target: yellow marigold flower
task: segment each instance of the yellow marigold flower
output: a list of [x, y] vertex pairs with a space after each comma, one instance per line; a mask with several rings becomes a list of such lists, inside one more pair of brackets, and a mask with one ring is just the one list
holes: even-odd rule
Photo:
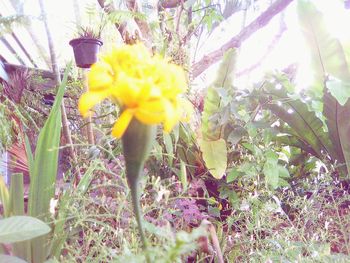
[[183, 69], [176, 65], [168, 63], [166, 60], [158, 56], [151, 56], [146, 47], [141, 44], [134, 45], [125, 45], [119, 48], [115, 48], [107, 54], [101, 57], [101, 60], [92, 66], [88, 77], [89, 91], [83, 94], [79, 101], [79, 109], [82, 115], [86, 116], [94, 106], [103, 100], [109, 98], [117, 102], [121, 109], [121, 114], [114, 126], [112, 131], [112, 135], [118, 138], [122, 137], [130, 122], [134, 117], [139, 121], [144, 124], [150, 125], [162, 123], [165, 131], [169, 132], [182, 116], [183, 112], [182, 100], [179, 95], [184, 92], [187, 87], [185, 75]]

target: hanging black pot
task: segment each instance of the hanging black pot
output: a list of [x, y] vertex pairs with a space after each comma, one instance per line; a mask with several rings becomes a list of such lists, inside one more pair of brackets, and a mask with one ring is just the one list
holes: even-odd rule
[[103, 44], [101, 40], [93, 38], [78, 38], [70, 41], [69, 43], [73, 48], [76, 65], [81, 68], [90, 68], [93, 63], [97, 62], [97, 55], [99, 51], [100, 46], [104, 45]]

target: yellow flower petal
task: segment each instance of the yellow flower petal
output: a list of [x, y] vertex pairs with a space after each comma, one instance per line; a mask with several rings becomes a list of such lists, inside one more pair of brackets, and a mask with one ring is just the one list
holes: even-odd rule
[[83, 94], [82, 95], [79, 100], [78, 106], [80, 113], [84, 116], [82, 117], [87, 117], [90, 110], [92, 108], [97, 104], [102, 101], [109, 96], [109, 93], [107, 91], [103, 91], [103, 90], [99, 92], [95, 92], [89, 91]]
[[88, 76], [88, 81], [89, 89], [92, 91], [97, 91], [101, 89], [106, 89], [110, 88], [113, 83], [114, 78], [112, 68], [110, 65], [102, 61], [92, 65], [91, 68], [90, 72]]
[[155, 124], [163, 122], [165, 115], [164, 106], [161, 100], [154, 100], [152, 101], [148, 101], [142, 102], [136, 110], [135, 113], [135, 117], [141, 122], [145, 124]]
[[134, 81], [130, 78], [124, 74], [122, 74], [118, 80], [118, 84], [116, 88], [112, 91], [114, 97], [118, 98], [122, 103], [122, 104], [127, 106], [128, 107], [134, 107], [139, 103], [140, 85], [137, 85], [136, 81]]
[[137, 118], [141, 122], [146, 125], [159, 124], [163, 124], [165, 131], [170, 131], [186, 110], [182, 105], [178, 96], [187, 89], [187, 81], [184, 70], [179, 66], [169, 63], [169, 61], [157, 55], [153, 56], [143, 44], [140, 43], [135, 45], [126, 45], [113, 49], [108, 53], [101, 56], [101, 60], [93, 65], [89, 74], [88, 82], [89, 80], [90, 91], [82, 95], [79, 104], [79, 109], [85, 117], [92, 107], [107, 97], [124, 109], [119, 119], [114, 126], [112, 134], [119, 138], [123, 135], [133, 117]]
[[179, 117], [177, 113], [177, 109], [175, 109], [175, 105], [168, 100], [164, 99], [163, 100], [164, 107], [165, 111], [165, 115], [164, 126], [164, 131], [166, 132], [170, 132], [175, 125], [179, 119]]
[[133, 117], [133, 114], [131, 110], [127, 109], [125, 110], [124, 110], [117, 121], [113, 127], [112, 131], [112, 135], [117, 138], [121, 138], [126, 130], [131, 121]]

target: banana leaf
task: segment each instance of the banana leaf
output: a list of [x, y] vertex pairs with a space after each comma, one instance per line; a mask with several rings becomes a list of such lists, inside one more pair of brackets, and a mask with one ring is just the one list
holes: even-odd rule
[[307, 0], [299, 0], [298, 5], [298, 14], [299, 20], [303, 33], [310, 48], [311, 57], [315, 80], [322, 84], [323, 84], [329, 74], [338, 79], [346, 82], [350, 82], [350, 71], [345, 51], [340, 41], [334, 37], [328, 32], [321, 12], [317, 10], [313, 3]]
[[[350, 134], [350, 100], [342, 107], [335, 98], [327, 91], [324, 95], [324, 114], [326, 118], [326, 122], [328, 129], [329, 136], [331, 139], [334, 150], [334, 154], [333, 159], [336, 159], [339, 166], [340, 171], [344, 174], [350, 174], [350, 140], [349, 142]], [[346, 166], [343, 166], [345, 162]]]
[[[308, 110], [307, 105], [298, 99], [293, 99], [289, 97], [284, 87], [278, 90], [271, 86], [266, 86], [265, 89], [263, 102], [263, 106], [269, 109], [292, 128], [299, 139], [312, 147], [318, 158], [322, 159], [322, 156], [327, 153], [333, 153], [332, 145], [327, 133], [323, 129], [323, 122], [318, 118], [314, 112]], [[282, 102], [281, 106], [273, 102], [278, 101]], [[273, 100], [269, 100], [270, 97]]]

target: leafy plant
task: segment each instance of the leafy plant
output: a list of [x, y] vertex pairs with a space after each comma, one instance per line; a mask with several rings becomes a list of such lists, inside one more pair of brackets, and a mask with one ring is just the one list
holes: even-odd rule
[[[28, 213], [31, 217], [9, 219], [18, 222], [30, 222], [22, 226], [34, 225], [41, 219], [46, 222], [50, 221], [49, 209], [50, 201], [54, 196], [57, 171], [59, 146], [60, 142], [61, 122], [61, 110], [60, 106], [63, 97], [68, 75], [69, 66], [66, 71], [61, 85], [58, 89], [55, 102], [53, 106], [50, 114], [44, 126], [40, 132], [34, 156], [32, 155], [28, 141], [26, 143], [28, 163], [31, 181], [30, 184], [28, 206]], [[45, 262], [47, 255], [47, 251], [48, 231], [36, 232], [31, 236], [29, 231], [23, 229], [24, 233], [29, 233], [23, 240], [31, 240], [30, 243], [15, 244], [13, 252], [23, 258], [35, 262]], [[22, 174], [21, 177], [13, 176], [9, 194], [6, 194], [6, 187], [3, 185], [1, 189], [1, 195], [4, 200], [4, 204], [8, 204], [9, 207], [5, 208], [7, 216], [12, 214], [24, 216], [23, 183]], [[38, 219], [30, 219], [37, 216]], [[17, 235], [18, 239], [22, 236]]]
[[[350, 146], [346, 136], [347, 136], [349, 129], [346, 119], [350, 111], [350, 105], [347, 93], [348, 87], [346, 83], [349, 79], [350, 73], [343, 47], [339, 41], [331, 36], [325, 29], [323, 21], [322, 15], [309, 1], [299, 1], [299, 16], [306, 38], [311, 46], [311, 54], [315, 76], [315, 81], [309, 92], [312, 97], [322, 103], [323, 111], [320, 112], [305, 100], [305, 96], [299, 96], [294, 93], [293, 86], [287, 78], [275, 77], [265, 82], [262, 91], [259, 95], [263, 107], [270, 110], [284, 122], [288, 124], [287, 128], [282, 122], [278, 129], [282, 133], [286, 134], [295, 140], [294, 145], [306, 152], [324, 161], [330, 160], [341, 173], [344, 176], [350, 172], [349, 166], [350, 160]], [[288, 146], [292, 141], [286, 141]], [[325, 118], [326, 126], [322, 123]]]
[[[200, 146], [206, 166], [211, 174], [216, 178], [219, 179], [223, 177], [225, 173], [227, 165], [227, 150], [226, 142], [223, 135], [227, 120], [223, 120], [219, 114], [222, 109], [225, 105], [224, 97], [220, 96], [220, 93], [228, 93], [232, 87], [232, 76], [234, 68], [236, 55], [234, 50], [230, 50], [226, 55], [217, 73], [217, 78], [213, 84], [208, 89], [206, 98], [204, 104], [204, 109], [202, 115], [202, 134], [203, 138], [199, 141]], [[230, 113], [225, 112], [226, 114]]]

